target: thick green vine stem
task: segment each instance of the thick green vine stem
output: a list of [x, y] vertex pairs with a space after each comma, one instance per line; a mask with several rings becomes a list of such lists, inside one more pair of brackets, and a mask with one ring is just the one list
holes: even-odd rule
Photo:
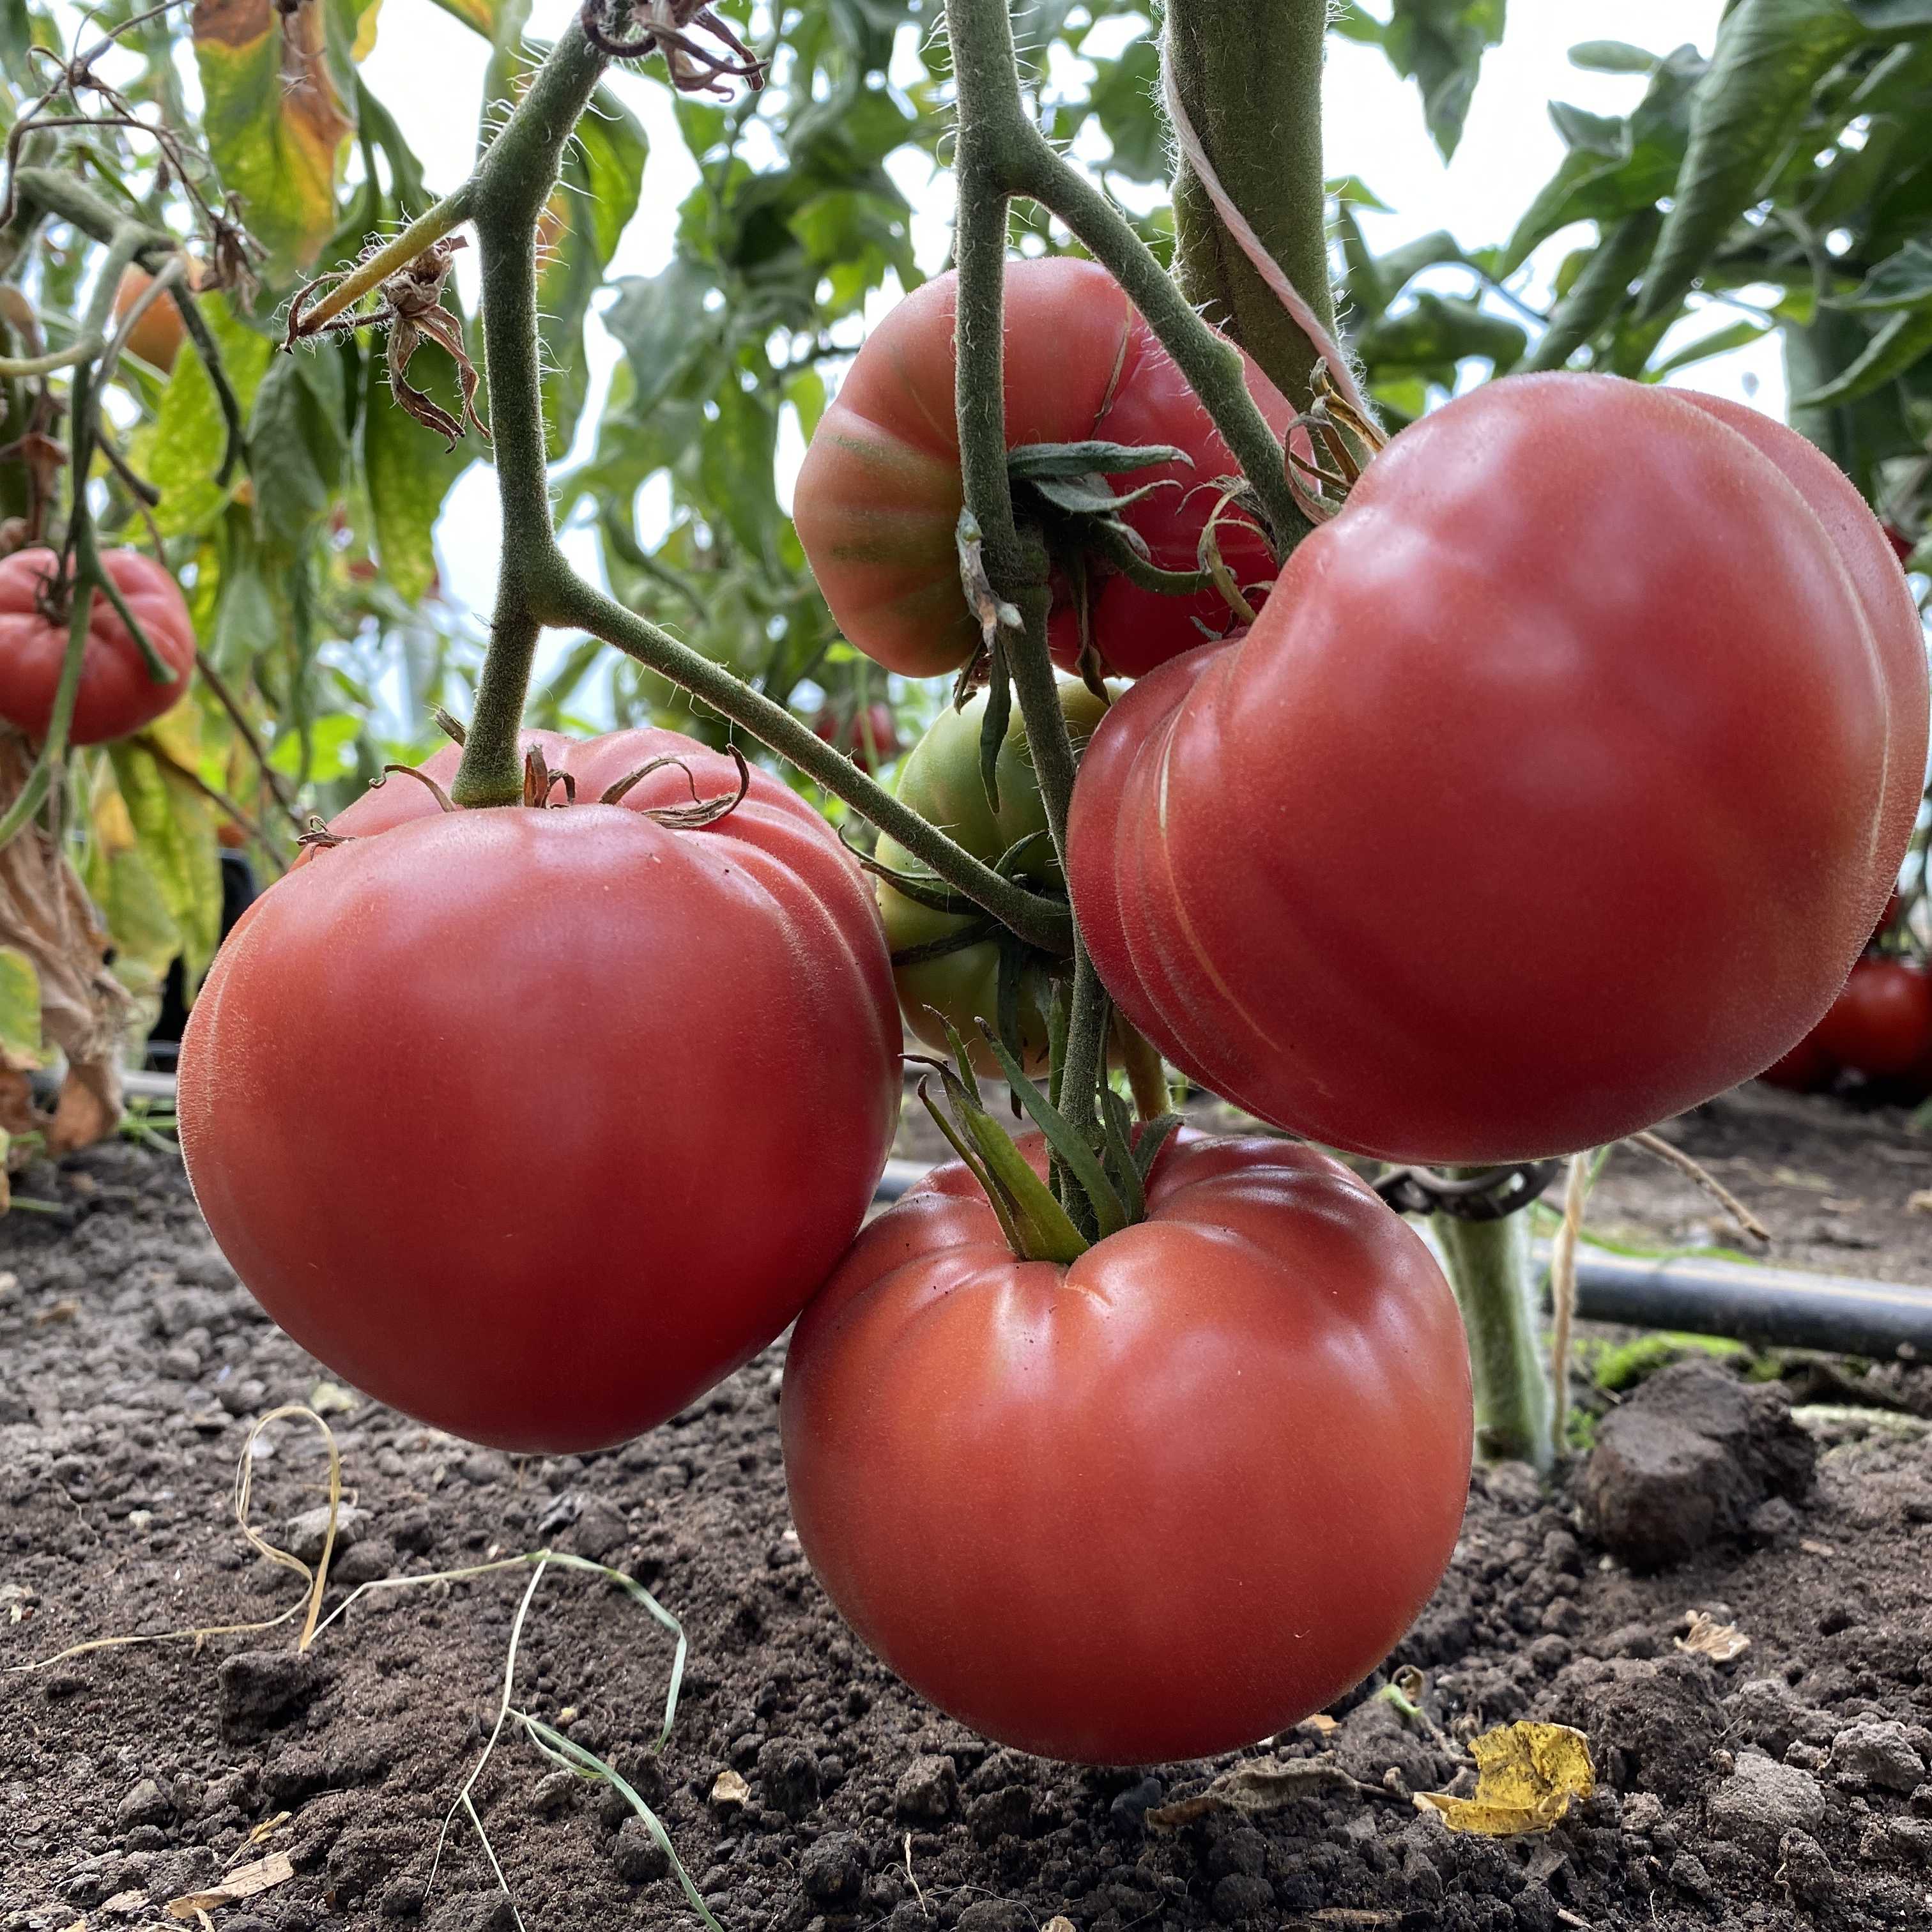
[[[1538, 1300], [1530, 1266], [1528, 1216], [1516, 1213], [1491, 1221], [1473, 1221], [1437, 1214], [1432, 1221], [1463, 1317], [1470, 1350], [1478, 1455], [1485, 1461], [1522, 1460], [1546, 1474], [1553, 1465], [1552, 1400], [1538, 1335]], [[1472, 1170], [1450, 1170], [1459, 1178]]]
[[[1332, 334], [1335, 325], [1328, 264], [1321, 110], [1322, 65], [1329, 6], [1327, 0], [1167, 0], [1163, 40], [1168, 82], [1222, 186], [1324, 329]], [[1250, 353], [1278, 388], [1300, 408], [1309, 404], [1316, 350], [1220, 219], [1199, 176], [1184, 154], [1175, 178], [1176, 270], [1181, 291], [1207, 319]]]

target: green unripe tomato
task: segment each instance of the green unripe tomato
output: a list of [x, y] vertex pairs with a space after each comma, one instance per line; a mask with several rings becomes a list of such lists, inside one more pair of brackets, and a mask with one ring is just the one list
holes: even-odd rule
[[[1060, 888], [1062, 880], [1018, 704], [1016, 700], [996, 765], [998, 809], [989, 801], [981, 777], [980, 748], [987, 698], [982, 691], [959, 710], [945, 710], [904, 760], [896, 790], [900, 799], [986, 863], [996, 866], [1022, 841], [1030, 841], [1016, 869], [1040, 887]], [[992, 1075], [998, 1065], [980, 1041], [979, 1021], [997, 1026], [1002, 936], [992, 936], [913, 964], [894, 965], [895, 984], [905, 1023], [918, 1040], [944, 1053], [949, 1020], [974, 1047], [975, 1066]], [[948, 939], [988, 922], [986, 914], [938, 911], [879, 879], [876, 883], [888, 945], [895, 956]], [[1046, 956], [1029, 950], [1020, 967], [1017, 1004], [1022, 1058], [1030, 1072], [1043, 1070], [1047, 1061], [1052, 981]], [[1078, 679], [1058, 680], [1060, 704], [1077, 751], [1084, 746], [1107, 706]], [[895, 841], [882, 836], [875, 854], [880, 864], [941, 892], [944, 884]]]

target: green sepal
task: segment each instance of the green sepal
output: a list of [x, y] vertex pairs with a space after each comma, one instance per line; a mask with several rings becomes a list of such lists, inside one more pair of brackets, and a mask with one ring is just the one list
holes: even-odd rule
[[1020, 1104], [1043, 1132], [1055, 1156], [1064, 1162], [1092, 1205], [1099, 1237], [1103, 1239], [1130, 1225], [1126, 1207], [1092, 1149], [1082, 1141], [1026, 1074], [1015, 1057], [982, 1022], [982, 1032]]
[[1012, 686], [1003, 637], [996, 634], [988, 653], [986, 700], [979, 745], [980, 770], [982, 783], [991, 811], [996, 814], [1000, 809], [997, 764], [1007, 732], [1012, 711]]
[[[946, 1069], [940, 1074], [948, 1101], [960, 1130], [958, 1137], [940, 1124], [987, 1194], [1014, 1252], [1019, 1258], [1068, 1264], [1090, 1245], [1000, 1124], [977, 1100], [977, 1091]], [[940, 1118], [928, 1097], [926, 1104]]]
[[1144, 1218], [1146, 1202], [1142, 1178], [1135, 1162], [1132, 1146], [1131, 1114], [1125, 1102], [1110, 1085], [1102, 1088], [1100, 1097], [1105, 1142], [1103, 1152], [1106, 1172], [1125, 1204], [1131, 1223]]
[[1162, 1147], [1184, 1124], [1181, 1115], [1172, 1112], [1144, 1124], [1133, 1147], [1134, 1161], [1144, 1186]]
[[1031, 483], [1082, 477], [1099, 472], [1121, 473], [1178, 461], [1192, 467], [1191, 460], [1184, 451], [1170, 446], [1124, 445], [1097, 440], [1071, 442], [1021, 445], [1008, 449], [1007, 466], [1010, 479], [1016, 483]]
[[929, 1079], [922, 1079], [916, 1092], [939, 1130], [982, 1189], [1000, 1224], [1004, 1236], [1015, 1253], [1024, 1256], [1024, 1249], [1016, 1225], [1003, 1195], [976, 1150], [946, 1117], [945, 1113], [931, 1096]]

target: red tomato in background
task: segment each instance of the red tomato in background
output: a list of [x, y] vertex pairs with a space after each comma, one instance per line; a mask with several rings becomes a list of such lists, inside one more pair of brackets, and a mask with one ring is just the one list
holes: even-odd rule
[[[176, 674], [172, 682], [155, 680], [135, 639], [105, 596], [94, 592], [69, 740], [79, 746], [129, 736], [170, 709], [187, 691], [194, 664], [195, 637], [188, 610], [174, 579], [163, 566], [140, 551], [119, 548], [103, 553], [103, 566], [135, 615], [158, 655]], [[50, 724], [68, 641], [66, 621], [49, 618], [38, 602], [58, 572], [58, 558], [52, 550], [35, 547], [0, 558], [0, 716], [36, 740], [44, 737]]]
[[1819, 1029], [1814, 1028], [1780, 1059], [1763, 1070], [1757, 1077], [1769, 1085], [1794, 1092], [1808, 1093], [1820, 1090], [1830, 1084], [1839, 1069], [1819, 1042]]
[[[772, 1340], [832, 1268], [860, 1225], [889, 1148], [899, 1098], [900, 1025], [871, 888], [826, 824], [776, 778], [758, 772], [737, 810], [702, 830], [666, 828], [644, 812], [691, 802], [691, 782], [674, 766], [644, 777], [616, 807], [588, 801], [650, 758], [676, 754], [704, 796], [737, 789], [729, 760], [675, 733], [639, 729], [576, 744], [548, 732], [525, 735], [578, 782], [574, 806], [442, 812], [427, 788], [397, 774], [334, 821], [350, 842], [316, 852], [256, 901], [221, 948], [184, 1032], [178, 1075], [180, 1140], [197, 1201], [221, 1250], [271, 1315], [336, 1374], [424, 1422], [506, 1450], [560, 1452], [609, 1445], [664, 1420]], [[424, 767], [447, 784], [458, 760], [452, 746]]]
[[[950, 272], [928, 281], [892, 310], [868, 338], [814, 435], [796, 483], [794, 519], [814, 574], [842, 632], [856, 647], [888, 668], [918, 677], [954, 671], [968, 660], [980, 636], [961, 594], [956, 530], [964, 501], [954, 406], [956, 277]], [[1178, 447], [1192, 460], [1126, 473], [1114, 480], [1130, 490], [1162, 478], [1171, 483], [1124, 513], [1162, 568], [1193, 569], [1199, 535], [1220, 498], [1214, 480], [1239, 470], [1207, 414], [1118, 284], [1097, 264], [1070, 256], [1010, 262], [1006, 286], [1005, 424], [1009, 446], [1088, 440]], [[1130, 675], [1147, 668], [1232, 627], [1235, 619], [1216, 592], [1167, 598], [1096, 572], [1092, 614], [1096, 641], [1110, 667]], [[1271, 580], [1270, 552], [1253, 524], [1230, 518], [1219, 530], [1222, 553], [1239, 582]], [[1277, 434], [1284, 434], [1294, 411], [1250, 362], [1248, 386]]]
[[902, 749], [895, 714], [889, 703], [876, 702], [843, 717], [830, 706], [821, 710], [813, 722], [813, 728], [817, 736], [870, 769], [891, 764]]
[[1600, 1145], [1724, 1090], [1786, 1052], [1826, 1010], [1864, 944], [1904, 850], [1887, 819], [1892, 766], [1924, 744], [1924, 718], [1895, 715], [1892, 680], [1834, 542], [1798, 490], [1741, 435], [1672, 392], [1601, 376], [1549, 374], [1490, 383], [1406, 429], [1372, 463], [1342, 512], [1300, 544], [1247, 638], [1166, 664], [1126, 693], [1096, 731], [1076, 784], [1070, 830], [1070, 886], [1100, 977], [1130, 1018], [1190, 1076], [1264, 1118], [1324, 1142], [1393, 1160], [1482, 1162]]
[[[1880, 849], [1903, 854], [1912, 835], [1925, 786], [1928, 730], [1932, 726], [1925, 637], [1914, 597], [1887, 532], [1848, 477], [1800, 432], [1742, 403], [1690, 392], [1677, 392], [1742, 435], [1786, 476], [1822, 523], [1847, 572], [1876, 645], [1890, 693], [1892, 719], [1880, 840]], [[1877, 928], [1891, 922], [1897, 872], [1875, 867], [1874, 920]]]
[[[1466, 1342], [1453, 1296], [1423, 1242], [1348, 1171], [1310, 1148], [1274, 1140], [1187, 1138], [1162, 1150], [1150, 1176], [1148, 1220], [1096, 1244], [1069, 1267], [1015, 1259], [985, 1197], [963, 1165], [944, 1166], [867, 1228], [794, 1333], [780, 1415], [793, 1514], [806, 1555], [842, 1615], [892, 1668], [940, 1708], [998, 1741], [1048, 1757], [1119, 1765], [1190, 1758], [1250, 1744], [1330, 1702], [1382, 1661], [1426, 1602], [1450, 1557], [1465, 1504], [1473, 1431]], [[1022, 1143], [1043, 1170], [1038, 1135]]]
[[1868, 957], [1855, 964], [1844, 986], [1812, 1036], [1820, 1051], [1832, 1060], [1871, 1080], [1904, 1074], [1932, 1047], [1932, 981], [1922, 968], [1898, 959]]

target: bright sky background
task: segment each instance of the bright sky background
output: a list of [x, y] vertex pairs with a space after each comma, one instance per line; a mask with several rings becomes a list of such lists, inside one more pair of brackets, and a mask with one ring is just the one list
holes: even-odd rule
[[[1330, 37], [1324, 118], [1328, 172], [1359, 176], [1394, 212], [1363, 217], [1370, 242], [1379, 250], [1441, 227], [1470, 247], [1501, 241], [1564, 151], [1544, 109], [1552, 98], [1604, 112], [1627, 113], [1642, 92], [1643, 77], [1590, 73], [1570, 65], [1568, 48], [1590, 39], [1622, 39], [1661, 53], [1689, 41], [1709, 52], [1723, 0], [1547, 0], [1512, 8], [1505, 42], [1487, 57], [1461, 146], [1446, 167], [1429, 139], [1414, 86], [1397, 78], [1378, 50]], [[476, 35], [424, 0], [383, 8], [377, 44], [363, 68], [370, 87], [397, 116], [436, 192], [454, 186], [471, 165], [488, 50]], [[640, 207], [612, 266], [612, 274], [655, 273], [670, 259], [676, 208], [696, 178], [671, 116], [668, 89], [643, 72], [620, 70], [613, 84], [645, 124], [652, 144]], [[487, 610], [492, 592], [500, 524], [491, 472], [479, 465], [456, 485], [438, 532], [447, 593], [458, 603]], [[1760, 407], [1781, 412], [1784, 388], [1775, 348], [1768, 344], [1682, 371], [1685, 385], [1753, 398]], [[944, 254], [950, 184], [910, 153], [896, 161], [897, 178], [917, 210], [914, 242], [922, 266], [934, 266]], [[587, 434], [617, 349], [594, 322], [589, 334], [597, 388], [585, 418]], [[574, 0], [534, 0], [530, 32], [553, 36], [574, 10]], [[1531, 263], [1532, 296], [1579, 237], [1574, 231], [1552, 238]], [[1466, 292], [1467, 272], [1439, 271], [1430, 279], [1446, 291]], [[800, 452], [781, 448], [782, 496]], [[577, 561], [593, 565], [588, 542], [578, 539]]]

